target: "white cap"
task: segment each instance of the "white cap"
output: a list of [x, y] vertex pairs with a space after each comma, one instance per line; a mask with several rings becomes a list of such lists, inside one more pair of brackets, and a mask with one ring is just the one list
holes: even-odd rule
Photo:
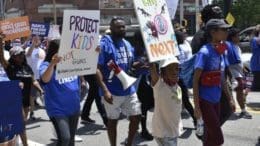
[[175, 56], [161, 61], [159, 63], [159, 68], [163, 68], [173, 63], [175, 63], [179, 64], [179, 61], [178, 60]]

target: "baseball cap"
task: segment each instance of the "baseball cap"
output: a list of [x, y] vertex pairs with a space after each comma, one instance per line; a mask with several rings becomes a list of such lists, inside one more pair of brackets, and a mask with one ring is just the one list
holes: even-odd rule
[[210, 19], [206, 24], [206, 28], [207, 30], [215, 28], [230, 28], [231, 26], [230, 25], [226, 23], [224, 19]]
[[159, 68], [163, 68], [173, 63], [175, 63], [179, 64], [179, 62], [177, 58], [176, 57], [172, 57], [167, 59], [166, 59], [159, 62]]
[[10, 56], [18, 55], [25, 52], [24, 49], [19, 46], [16, 46], [12, 47], [9, 51]]

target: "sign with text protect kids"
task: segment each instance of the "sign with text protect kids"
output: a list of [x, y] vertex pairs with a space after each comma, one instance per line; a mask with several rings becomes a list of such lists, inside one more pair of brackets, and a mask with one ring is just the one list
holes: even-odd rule
[[61, 62], [57, 66], [56, 70], [57, 74], [56, 78], [59, 79], [77, 75], [96, 74], [97, 62], [99, 53], [95, 51], [98, 42], [99, 32], [100, 15], [100, 11], [78, 10], [65, 10], [64, 12], [63, 29], [61, 39], [60, 46], [58, 54], [62, 58]]
[[0, 21], [0, 28], [1, 30], [6, 36], [4, 40], [10, 40], [23, 37], [30, 36], [31, 34], [30, 26], [29, 21], [29, 20], [28, 16], [22, 16], [24, 17], [19, 17], [7, 19], [2, 21]]
[[143, 38], [149, 59], [150, 62], [153, 62], [170, 58], [179, 54], [176, 38], [174, 32], [168, 10], [167, 5], [165, 0], [134, 0], [136, 13], [138, 17], [139, 22]]

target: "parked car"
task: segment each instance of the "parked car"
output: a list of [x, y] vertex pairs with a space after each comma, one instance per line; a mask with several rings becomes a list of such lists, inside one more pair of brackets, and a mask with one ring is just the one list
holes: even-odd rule
[[256, 26], [253, 26], [249, 27], [241, 31], [240, 31], [239, 35], [240, 39], [240, 47], [243, 53], [247, 52], [251, 52], [250, 43], [251, 37], [252, 39], [253, 31], [255, 30]]
[[244, 67], [245, 67], [249, 69], [250, 69], [250, 62], [252, 54], [251, 51], [250, 45], [250, 41], [252, 38], [254, 30], [255, 30], [256, 26], [253, 26], [249, 27], [241, 31], [240, 31], [239, 35], [240, 39], [240, 43], [239, 45], [241, 49], [242, 53], [241, 57]]

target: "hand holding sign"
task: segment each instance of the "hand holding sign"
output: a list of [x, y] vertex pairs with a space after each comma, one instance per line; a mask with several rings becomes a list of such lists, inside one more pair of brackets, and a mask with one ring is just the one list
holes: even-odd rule
[[56, 54], [52, 57], [51, 64], [54, 66], [60, 62], [62, 58], [63, 57], [59, 57], [58, 54]]

